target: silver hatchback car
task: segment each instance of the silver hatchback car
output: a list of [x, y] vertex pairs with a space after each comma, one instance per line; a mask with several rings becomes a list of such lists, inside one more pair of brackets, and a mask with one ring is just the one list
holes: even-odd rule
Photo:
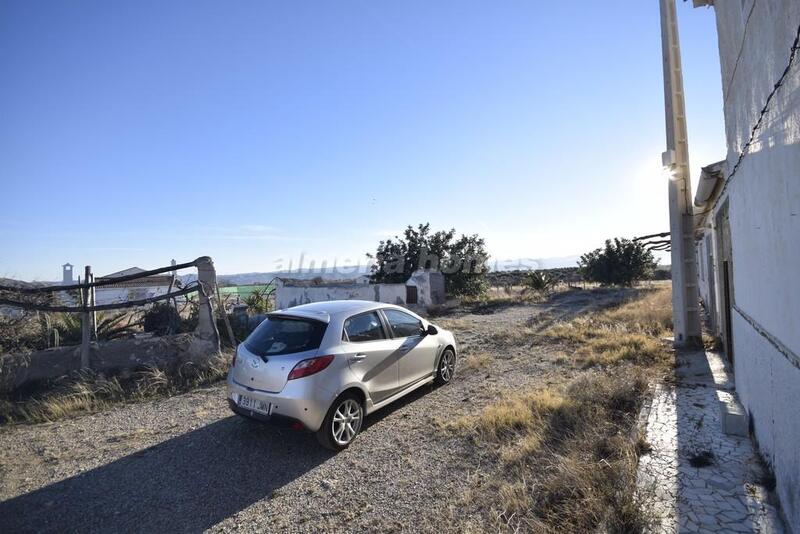
[[234, 412], [243, 416], [314, 431], [321, 444], [333, 450], [341, 450], [349, 445], [362, 428], [364, 417], [426, 384], [444, 385], [452, 379], [456, 364], [457, 346], [453, 334], [440, 328], [402, 307], [374, 302], [349, 300], [311, 303], [271, 313], [237, 349], [227, 380], [228, 403]]

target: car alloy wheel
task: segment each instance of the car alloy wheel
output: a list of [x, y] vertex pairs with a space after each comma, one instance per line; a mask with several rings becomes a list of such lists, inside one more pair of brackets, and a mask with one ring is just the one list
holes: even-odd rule
[[331, 430], [333, 439], [336, 444], [341, 447], [347, 446], [360, 431], [363, 420], [363, 411], [362, 407], [355, 399], [347, 398], [339, 404], [334, 412], [331, 424]]
[[441, 385], [449, 383], [452, 378], [455, 371], [456, 357], [452, 349], [447, 348], [442, 354], [439, 361], [435, 383]]

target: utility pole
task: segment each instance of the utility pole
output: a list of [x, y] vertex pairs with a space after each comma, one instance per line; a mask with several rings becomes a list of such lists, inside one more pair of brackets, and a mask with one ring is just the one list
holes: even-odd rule
[[677, 347], [700, 345], [701, 339], [696, 259], [693, 234], [693, 220], [684, 93], [675, 0], [660, 0], [665, 104], [667, 150], [662, 154], [662, 164], [670, 171], [669, 190], [673, 319], [674, 327], [674, 343]]

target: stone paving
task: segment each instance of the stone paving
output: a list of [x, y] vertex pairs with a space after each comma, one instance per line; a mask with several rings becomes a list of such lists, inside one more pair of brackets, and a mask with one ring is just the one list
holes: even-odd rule
[[651, 449], [640, 458], [638, 478], [639, 496], [656, 518], [652, 532], [750, 532], [783, 533], [784, 529], [774, 503], [776, 498], [769, 490], [769, 475], [762, 467], [749, 438], [723, 434], [719, 402], [736, 402], [733, 393], [733, 379], [720, 355], [697, 351], [679, 354], [675, 384], [659, 386], [651, 404], [643, 413], [647, 423], [646, 440]]

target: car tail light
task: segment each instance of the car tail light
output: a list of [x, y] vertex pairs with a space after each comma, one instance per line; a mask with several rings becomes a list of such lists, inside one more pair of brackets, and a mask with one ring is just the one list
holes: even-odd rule
[[327, 355], [303, 360], [297, 363], [289, 373], [288, 380], [300, 378], [314, 374], [323, 370], [330, 365], [334, 358], [334, 355]]

